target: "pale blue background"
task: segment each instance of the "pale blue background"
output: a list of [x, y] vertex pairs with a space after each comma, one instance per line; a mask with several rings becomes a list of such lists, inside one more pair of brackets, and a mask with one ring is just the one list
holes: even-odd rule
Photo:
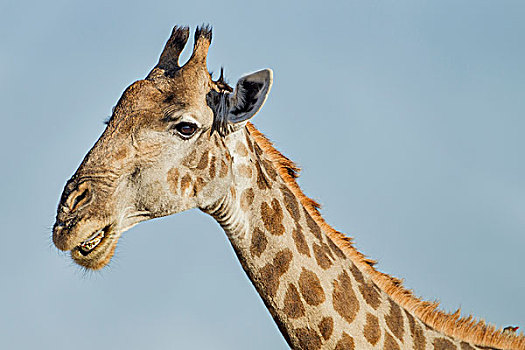
[[103, 122], [127, 85], [145, 76], [153, 66], [174, 24], [212, 23], [215, 34], [209, 56], [209, 70], [218, 71], [223, 64], [232, 84], [243, 73], [266, 67], [274, 69], [275, 81], [271, 96], [254, 122], [283, 152], [304, 168], [300, 183], [306, 193], [324, 204], [323, 215], [334, 227], [355, 237], [357, 248], [378, 261], [381, 270], [406, 279], [406, 285], [427, 299], [439, 299], [446, 310], [461, 309], [502, 326], [515, 324], [525, 328], [525, 235], [525, 6], [523, 1], [279, 1], [251, 3], [244, 1], [5, 1], [0, 2], [0, 97], [2, 122], [1, 151], [0, 340], [1, 349], [179, 349], [286, 349], [284, 341], [244, 273], [218, 225], [197, 210], [139, 225], [124, 235], [112, 265], [102, 272], [86, 275], [50, 244], [50, 232], [62, 187], [104, 128]]

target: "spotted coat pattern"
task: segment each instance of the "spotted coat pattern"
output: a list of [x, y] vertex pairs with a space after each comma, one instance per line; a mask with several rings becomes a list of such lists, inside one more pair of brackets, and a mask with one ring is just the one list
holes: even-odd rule
[[[282, 179], [270, 158], [252, 138], [248, 130], [226, 137], [226, 144], [232, 156], [232, 170], [238, 199], [232, 201], [232, 210], [238, 211], [244, 219], [241, 232], [229, 232], [229, 237], [242, 263], [290, 346], [296, 349], [463, 349], [466, 344], [444, 336], [426, 325], [408, 311], [400, 307], [348, 258], [316, 222], [312, 216]], [[225, 168], [220, 162], [216, 166], [219, 170]]]

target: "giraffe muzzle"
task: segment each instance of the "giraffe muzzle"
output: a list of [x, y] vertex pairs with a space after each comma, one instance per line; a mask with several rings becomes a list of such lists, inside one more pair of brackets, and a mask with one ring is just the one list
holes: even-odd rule
[[99, 182], [88, 179], [84, 173], [81, 177], [75, 174], [65, 187], [59, 206], [55, 224], [53, 228], [53, 243], [59, 250], [69, 251], [72, 259], [79, 265], [88, 269], [97, 270], [107, 265], [112, 257], [121, 234], [135, 224], [143, 220], [145, 216], [134, 213], [127, 215], [120, 215], [110, 208], [108, 209], [103, 201], [107, 199], [109, 186], [105, 186]]

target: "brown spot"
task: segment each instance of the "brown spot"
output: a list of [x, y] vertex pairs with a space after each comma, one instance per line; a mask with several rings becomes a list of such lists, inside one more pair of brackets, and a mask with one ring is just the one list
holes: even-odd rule
[[308, 210], [304, 209], [305, 216], [306, 218], [306, 222], [310, 230], [319, 241], [322, 241], [321, 230], [319, 226], [313, 219], [307, 211]]
[[250, 166], [243, 164], [241, 164], [237, 166], [238, 171], [241, 176], [247, 178], [251, 178], [252, 176], [252, 169]]
[[241, 193], [241, 198], [240, 202], [241, 204], [241, 208], [245, 211], [247, 211], [249, 209], [253, 202], [254, 198], [254, 192], [252, 188], [247, 188], [249, 189], [244, 190], [242, 194]]
[[216, 175], [216, 157], [214, 156], [212, 156], [209, 167], [209, 175], [211, 179], [214, 179]]
[[290, 283], [287, 290], [285, 295], [283, 311], [289, 317], [293, 319], [304, 316], [305, 314], [305, 310], [299, 294], [296, 287], [291, 283]]
[[181, 180], [180, 187], [181, 194], [184, 194], [184, 191], [188, 188], [189, 188], [191, 181], [191, 177], [189, 174], [185, 174], [182, 178]]
[[346, 259], [346, 256], [342, 250], [334, 243], [330, 237], [327, 237], [328, 244], [333, 252], [342, 259]]
[[173, 194], [177, 194], [178, 180], [179, 176], [179, 172], [177, 168], [171, 168], [168, 172], [167, 176], [167, 180], [170, 190]]
[[274, 181], [277, 179], [277, 173], [274, 168], [272, 163], [269, 161], [265, 159], [261, 161], [269, 177]]
[[269, 232], [275, 235], [282, 235], [284, 232], [284, 227], [282, 224], [283, 217], [283, 213], [280, 205], [278, 201], [274, 198], [272, 201], [272, 208], [265, 202], [261, 202], [261, 217], [265, 227]]
[[375, 309], [379, 308], [380, 302], [380, 296], [378, 288], [373, 282], [369, 281], [359, 286], [359, 289], [363, 297], [367, 303]]
[[118, 161], [121, 160], [127, 156], [127, 148], [125, 147], [121, 147], [118, 152], [114, 155], [114, 159]]
[[264, 190], [272, 188], [269, 182], [269, 181], [263, 173], [260, 165], [259, 162], [255, 162], [255, 164], [257, 172], [257, 184], [259, 188], [259, 189]]
[[230, 187], [230, 192], [233, 199], [237, 198], [236, 197], [236, 192], [235, 187], [231, 186], [233, 187]]
[[197, 165], [197, 169], [201, 170], [205, 169], [208, 165], [209, 155], [209, 151], [207, 150], [205, 150], [201, 156], [201, 157]]
[[340, 339], [337, 343], [335, 349], [336, 350], [354, 350], [355, 346], [353, 338], [346, 333], [344, 331]]
[[321, 321], [318, 326], [322, 336], [325, 340], [328, 340], [332, 334], [334, 322], [332, 317], [324, 317]]
[[241, 142], [237, 142], [236, 146], [236, 150], [237, 154], [244, 157], [248, 155], [248, 150], [247, 150], [245, 145]]
[[352, 263], [350, 269], [355, 279], [358, 283], [358, 287], [363, 297], [367, 303], [375, 309], [377, 309], [380, 304], [380, 295], [378, 290], [376, 286], [373, 282], [369, 281], [365, 281], [365, 280], [361, 272], [356, 265]]
[[296, 246], [298, 252], [307, 256], [310, 257], [310, 252], [308, 244], [305, 239], [304, 235], [300, 226], [297, 226], [292, 232], [292, 236]]
[[390, 334], [391, 333], [386, 332], [385, 337], [384, 346], [384, 350], [400, 350], [399, 346], [396, 341]]
[[279, 286], [280, 278], [288, 269], [293, 256], [291, 251], [287, 248], [277, 253], [272, 262], [264, 266], [260, 271], [260, 276], [265, 293], [270, 297], [274, 297], [277, 290]]
[[394, 336], [396, 336], [401, 342], [403, 341], [404, 325], [404, 319], [401, 312], [401, 308], [397, 304], [391, 300], [389, 300], [390, 304], [390, 311], [389, 315], [385, 316], [385, 320], [388, 326], [392, 332]]
[[247, 133], [245, 134], [248, 147], [252, 153], [254, 152], [253, 145], [252, 146], [252, 141], [249, 136], [249, 133]]
[[315, 243], [314, 242], [313, 247], [314, 255], [318, 264], [325, 270], [329, 268], [332, 264], [332, 263], [329, 257], [327, 256], [325, 251], [322, 246]]
[[197, 196], [198, 194], [206, 184], [204, 180], [200, 177], [198, 177], [193, 186], [192, 196]]
[[263, 231], [256, 227], [253, 232], [252, 235], [251, 243], [250, 248], [250, 252], [253, 256], [257, 256], [258, 257], [263, 253], [266, 248], [267, 244], [267, 239]]
[[359, 304], [357, 299], [352, 288], [352, 283], [350, 278], [344, 270], [339, 276], [337, 280], [334, 281], [334, 286], [332, 298], [333, 305], [335, 310], [349, 323], [353, 322], [359, 309]]
[[282, 186], [281, 187], [281, 191], [283, 195], [284, 204], [286, 208], [294, 220], [297, 221], [300, 219], [300, 214], [298, 202], [292, 192], [284, 185]]
[[194, 150], [183, 160], [182, 164], [187, 167], [190, 168], [194, 168], [196, 164], [197, 159], [196, 158], [196, 150]]
[[320, 337], [317, 332], [309, 328], [299, 328], [294, 330], [299, 342], [301, 349], [308, 350], [314, 350], [321, 349], [322, 342]]
[[420, 325], [416, 323], [415, 319], [409, 312], [405, 310], [405, 314], [406, 314], [411, 332], [412, 337], [414, 344], [414, 350], [424, 350], [426, 347], [426, 340], [424, 336], [423, 330]]
[[221, 178], [225, 177], [228, 173], [228, 167], [225, 161], [223, 160], [221, 160], [221, 167], [219, 173], [219, 177]]
[[364, 277], [363, 276], [361, 272], [354, 263], [351, 263], [350, 268], [350, 270], [355, 279], [358, 284], [362, 284], [365, 283]]
[[460, 344], [461, 350], [474, 350], [476, 349], [469, 344], [463, 341]]
[[302, 295], [306, 302], [310, 305], [318, 305], [325, 301], [325, 295], [319, 279], [315, 273], [307, 269], [303, 268], [299, 278], [299, 287]]
[[321, 247], [326, 255], [333, 261], [335, 260], [335, 257], [333, 253], [330, 249], [327, 244], [323, 243], [321, 243]]
[[364, 327], [363, 333], [365, 338], [370, 344], [375, 345], [379, 340], [381, 336], [381, 331], [379, 327], [379, 325], [378, 318], [370, 313], [367, 313], [366, 318], [366, 323]]
[[457, 348], [450, 340], [443, 338], [436, 338], [433, 343], [434, 347], [435, 350], [457, 350]]

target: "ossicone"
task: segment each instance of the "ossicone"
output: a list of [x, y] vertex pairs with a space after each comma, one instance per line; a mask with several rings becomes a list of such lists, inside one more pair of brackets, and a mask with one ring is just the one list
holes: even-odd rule
[[179, 63], [179, 57], [187, 42], [189, 35], [189, 26], [174, 26], [171, 35], [166, 44], [161, 54], [157, 64], [147, 77], [149, 79], [153, 78], [159, 74], [162, 75], [172, 76], [174, 72], [180, 68]]
[[188, 61], [184, 66], [191, 66], [198, 65], [206, 69], [206, 60], [208, 52], [209, 47], [211, 43], [212, 37], [212, 27], [208, 25], [204, 25], [196, 28], [194, 39], [194, 44], [193, 51], [192, 55]]
[[187, 66], [200, 66], [206, 69], [206, 58], [212, 37], [212, 28], [208, 25], [203, 25], [196, 28], [194, 39], [194, 45], [192, 55], [188, 61], [182, 68], [179, 63], [179, 58], [189, 38], [189, 26], [175, 26], [161, 54], [157, 64], [148, 75], [146, 79], [154, 79], [159, 76], [173, 77], [176, 71]]

